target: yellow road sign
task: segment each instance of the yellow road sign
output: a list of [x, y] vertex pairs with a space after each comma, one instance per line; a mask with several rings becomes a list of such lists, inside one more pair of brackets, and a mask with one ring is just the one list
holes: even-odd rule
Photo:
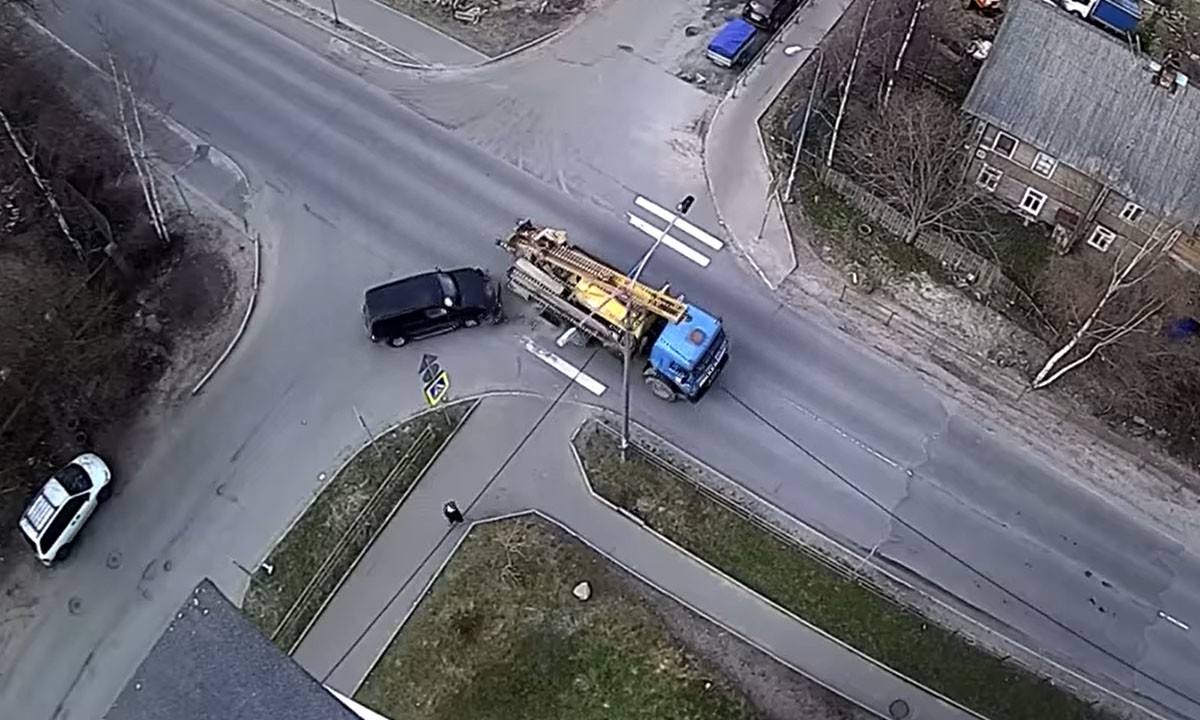
[[447, 372], [442, 371], [429, 382], [425, 385], [424, 390], [425, 399], [430, 407], [436, 407], [446, 396], [450, 387], [450, 380]]

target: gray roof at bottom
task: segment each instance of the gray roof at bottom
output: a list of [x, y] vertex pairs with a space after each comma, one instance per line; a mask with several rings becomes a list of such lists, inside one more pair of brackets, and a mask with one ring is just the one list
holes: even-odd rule
[[230, 603], [210, 581], [204, 580], [197, 586], [136, 671], [104, 718], [113, 720], [357, 720], [357, 716], [274, 645]]
[[1166, 89], [1152, 84], [1148, 56], [1137, 54], [1124, 42], [1042, 0], [1014, 0], [1009, 9], [989, 55], [968, 96], [964, 109], [1046, 152], [1070, 166], [1110, 185], [1115, 191], [1157, 213], [1188, 221], [1200, 218], [1200, 90], [1189, 86], [1171, 97]]

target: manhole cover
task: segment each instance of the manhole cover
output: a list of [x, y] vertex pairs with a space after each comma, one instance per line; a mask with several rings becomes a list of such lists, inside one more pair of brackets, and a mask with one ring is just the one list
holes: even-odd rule
[[895, 720], [903, 720], [908, 717], [910, 713], [910, 709], [906, 701], [898, 699], [892, 702], [888, 708], [889, 715]]
[[120, 567], [121, 559], [121, 554], [118, 552], [111, 552], [106, 559], [106, 566], [110, 569], [117, 569]]
[[68, 601], [67, 606], [69, 613], [75, 615], [79, 613], [82, 608], [82, 600], [78, 597], [71, 597]]

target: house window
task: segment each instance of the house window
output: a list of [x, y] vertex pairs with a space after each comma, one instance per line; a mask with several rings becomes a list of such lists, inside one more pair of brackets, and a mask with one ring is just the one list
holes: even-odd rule
[[1003, 174], [999, 169], [986, 165], [983, 165], [977, 178], [977, 185], [990, 193], [995, 191]]
[[1032, 165], [1033, 171], [1042, 177], [1049, 178], [1052, 176], [1057, 164], [1057, 159], [1043, 152], [1038, 152]]
[[1035, 217], [1039, 214], [1047, 198], [1045, 194], [1033, 188], [1027, 188], [1024, 196], [1020, 204], [1021, 210]]
[[1127, 202], [1120, 213], [1120, 218], [1131, 223], [1139, 221], [1144, 214], [1144, 208], [1137, 204], [1132, 202]]
[[1003, 132], [998, 132], [993, 142], [992, 149], [998, 154], [1011, 159], [1016, 149], [1018, 143], [1014, 137]]
[[1109, 229], [1101, 225], [1097, 225], [1087, 242], [1092, 247], [1102, 252], [1106, 252], [1116, 238], [1116, 234]]

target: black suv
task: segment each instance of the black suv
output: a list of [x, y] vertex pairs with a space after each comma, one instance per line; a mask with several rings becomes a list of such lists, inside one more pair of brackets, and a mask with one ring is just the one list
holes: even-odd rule
[[368, 289], [365, 293], [362, 311], [367, 332], [373, 342], [385, 342], [394, 348], [405, 345], [408, 341], [453, 331], [463, 327], [474, 327], [482, 322], [499, 323], [503, 320], [499, 285], [483, 270], [475, 267], [446, 271], [439, 270], [396, 280]]
[[744, 5], [743, 17], [754, 26], [767, 31], [773, 31], [784, 23], [796, 9], [799, 4], [799, 0], [750, 0]]

